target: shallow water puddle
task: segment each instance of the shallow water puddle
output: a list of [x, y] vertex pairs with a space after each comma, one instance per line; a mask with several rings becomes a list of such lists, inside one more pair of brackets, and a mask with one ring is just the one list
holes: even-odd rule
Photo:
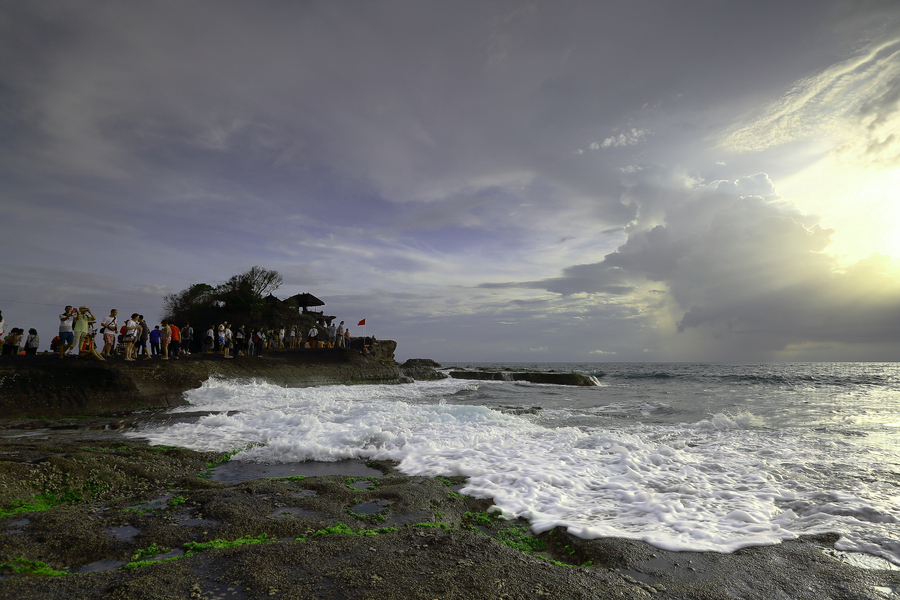
[[254, 479], [267, 478], [307, 477], [331, 475], [353, 476], [358, 477], [381, 476], [381, 472], [367, 466], [362, 462], [351, 460], [332, 462], [322, 462], [308, 461], [300, 463], [276, 464], [261, 464], [233, 460], [211, 469], [210, 479], [230, 483], [238, 483]]
[[79, 573], [104, 572], [113, 571], [128, 563], [124, 561], [111, 559], [107, 559], [105, 560], [97, 561], [80, 567], [76, 572]]
[[167, 493], [152, 500], [133, 504], [127, 509], [124, 510], [127, 512], [151, 512], [166, 509], [170, 500], [175, 497], [175, 493]]
[[127, 541], [132, 539], [140, 533], [140, 529], [134, 527], [129, 525], [122, 526], [106, 527], [104, 530], [114, 538], [121, 541]]
[[190, 512], [184, 512], [172, 516], [177, 521], [176, 525], [185, 527], [202, 525], [212, 527], [216, 527], [222, 524], [220, 521], [210, 519], [198, 518], [193, 517]]
[[370, 515], [379, 512], [393, 504], [391, 501], [381, 499], [373, 501], [360, 503], [352, 507], [350, 510], [354, 513], [362, 515]]
[[366, 480], [361, 480], [347, 485], [352, 488], [359, 490], [367, 490], [376, 486], [373, 482]]
[[27, 526], [30, 522], [30, 520], [26, 518], [16, 521], [12, 522], [7, 525], [8, 528], [7, 533], [10, 534], [19, 534], [24, 533], [23, 527]]
[[301, 490], [293, 494], [293, 497], [302, 499], [305, 498], [313, 497], [317, 495], [315, 491], [311, 490]]

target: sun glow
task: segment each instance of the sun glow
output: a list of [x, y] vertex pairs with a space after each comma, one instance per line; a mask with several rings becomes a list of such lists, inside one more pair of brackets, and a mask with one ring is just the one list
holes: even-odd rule
[[900, 172], [895, 165], [890, 168], [862, 167], [844, 164], [830, 156], [810, 167], [778, 183], [778, 189], [784, 198], [794, 202], [804, 211], [820, 214], [822, 218], [821, 226], [835, 230], [832, 243], [826, 250], [854, 262], [876, 252], [900, 258]]

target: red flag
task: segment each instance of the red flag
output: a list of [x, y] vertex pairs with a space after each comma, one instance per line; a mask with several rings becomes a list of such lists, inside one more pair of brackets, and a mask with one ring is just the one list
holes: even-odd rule
[[363, 320], [359, 321], [357, 326], [364, 326], [366, 321], [364, 318]]

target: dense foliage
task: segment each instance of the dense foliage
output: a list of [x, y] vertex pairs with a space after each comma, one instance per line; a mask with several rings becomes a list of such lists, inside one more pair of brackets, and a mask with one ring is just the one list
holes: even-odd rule
[[304, 333], [315, 323], [315, 318], [308, 314], [301, 314], [296, 299], [280, 300], [271, 295], [283, 282], [283, 276], [276, 271], [255, 266], [246, 272], [233, 276], [223, 283], [215, 286], [204, 283], [196, 283], [179, 292], [164, 297], [164, 317], [178, 325], [189, 322], [197, 329], [205, 328], [227, 322], [237, 326], [243, 325], [249, 328], [263, 328], [268, 329], [297, 326], [299, 331]]

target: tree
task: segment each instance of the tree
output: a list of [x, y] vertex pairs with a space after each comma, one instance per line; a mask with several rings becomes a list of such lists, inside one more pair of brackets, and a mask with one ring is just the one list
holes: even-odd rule
[[215, 326], [225, 321], [238, 325], [242, 324], [253, 327], [303, 326], [306, 322], [298, 312], [296, 304], [286, 305], [279, 301], [266, 301], [267, 297], [283, 283], [283, 276], [276, 271], [255, 266], [248, 271], [231, 277], [223, 283], [214, 287], [204, 283], [194, 284], [178, 293], [167, 295], [164, 300], [164, 318], [180, 323], [189, 322], [199, 327]]
[[259, 266], [254, 266], [249, 270], [242, 274], [233, 276], [227, 281], [219, 287], [222, 292], [239, 292], [243, 294], [249, 294], [255, 299], [260, 300], [280, 287], [283, 282], [283, 276], [276, 271], [263, 268]]
[[215, 288], [205, 283], [193, 284], [188, 288], [177, 293], [164, 296], [164, 311], [167, 316], [174, 317], [179, 314], [193, 310], [201, 306], [210, 305], [215, 301]]

